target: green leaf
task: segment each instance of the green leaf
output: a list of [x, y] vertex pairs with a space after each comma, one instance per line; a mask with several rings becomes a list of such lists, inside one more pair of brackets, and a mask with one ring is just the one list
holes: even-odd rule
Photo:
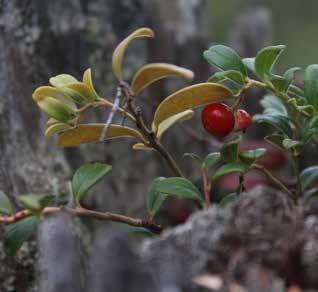
[[128, 233], [140, 234], [149, 237], [153, 237], [151, 236], [156, 235], [149, 230], [143, 227], [139, 227], [133, 226], [123, 223], [119, 223], [123, 230], [124, 231]]
[[245, 163], [250, 164], [254, 163], [254, 162], [265, 154], [267, 150], [264, 148], [259, 148], [257, 149], [249, 150], [239, 153], [240, 160]]
[[242, 138], [241, 136], [237, 136], [237, 137], [227, 143], [222, 146], [221, 151], [221, 157], [224, 162], [233, 162], [237, 160], [238, 154], [238, 145], [240, 142]]
[[266, 77], [266, 73], [270, 73], [273, 67], [277, 61], [280, 55], [285, 49], [286, 47], [283, 45], [279, 45], [277, 46], [273, 46], [267, 47], [261, 50], [257, 55], [255, 61], [255, 70], [256, 72], [262, 79]]
[[26, 195], [20, 196], [19, 200], [24, 207], [32, 212], [36, 215], [39, 215], [43, 209], [49, 205], [52, 201], [54, 198], [54, 196], [50, 195], [43, 195], [30, 194]]
[[273, 126], [283, 133], [287, 135], [288, 137], [292, 137], [293, 136], [293, 132], [291, 127], [289, 118], [285, 116], [277, 114], [266, 114], [264, 115], [255, 115], [253, 118], [254, 121], [260, 123], [267, 123]]
[[244, 77], [241, 72], [233, 70], [227, 70], [229, 71], [217, 72], [212, 76], [208, 79], [208, 82], [217, 82], [222, 81], [226, 79], [228, 79], [237, 83], [240, 85], [243, 85], [244, 83]]
[[284, 91], [287, 91], [290, 87], [294, 79], [294, 76], [295, 72], [302, 70], [302, 68], [298, 67], [293, 67], [289, 69], [284, 73], [283, 77], [284, 77], [286, 81], [286, 85], [284, 89]]
[[306, 189], [314, 183], [318, 183], [318, 166], [312, 166], [305, 169], [301, 172], [300, 179], [301, 180], [303, 189]]
[[229, 194], [222, 198], [222, 199], [219, 204], [220, 207], [223, 208], [224, 208], [229, 204], [237, 200], [238, 199], [238, 195], [237, 197], [236, 193], [231, 193]]
[[303, 90], [296, 86], [291, 84], [288, 89], [288, 93], [301, 97], [305, 96], [304, 95], [304, 94]]
[[167, 195], [170, 197], [174, 197], [190, 199], [196, 200], [202, 203], [204, 203], [204, 201], [200, 192], [190, 181], [184, 178], [178, 177], [171, 177], [163, 180], [159, 180], [156, 185], [156, 191]]
[[314, 106], [315, 109], [318, 110], [318, 64], [313, 64], [315, 65], [309, 65], [306, 69], [304, 73], [304, 95], [306, 99], [310, 105]]
[[303, 197], [304, 202], [307, 203], [313, 198], [318, 196], [318, 188], [313, 188], [311, 189], [310, 189], [304, 192]]
[[4, 241], [5, 239], [5, 250], [7, 254], [12, 256], [17, 252], [24, 242], [30, 238], [35, 232], [38, 225], [39, 220], [34, 216], [32, 216], [23, 219], [15, 223], [10, 224], [5, 226]]
[[247, 168], [246, 164], [238, 162], [232, 162], [234, 163], [229, 163], [224, 165], [221, 167], [212, 175], [211, 180], [214, 181], [223, 176], [227, 174], [235, 172], [244, 173], [248, 170], [248, 166]]
[[309, 142], [313, 136], [318, 134], [318, 116], [314, 116], [316, 117], [311, 118], [307, 123], [303, 129], [302, 133], [301, 134], [301, 141], [305, 144]]
[[285, 151], [283, 144], [283, 140], [286, 138], [282, 135], [276, 134], [271, 134], [273, 135], [269, 135], [264, 138], [267, 142], [279, 148], [280, 150]]
[[283, 77], [275, 74], [269, 73], [264, 74], [266, 75], [267, 79], [271, 82], [274, 87], [276, 91], [280, 92], [284, 92], [286, 87], [287, 87], [287, 80]]
[[72, 190], [75, 200], [79, 200], [86, 194], [89, 189], [93, 186], [106, 175], [110, 172], [112, 168], [110, 165], [101, 163], [88, 163], [83, 165], [75, 172], [75, 173], [72, 180]]
[[252, 72], [254, 73], [255, 71], [255, 58], [244, 58], [242, 61], [247, 68]]
[[4, 192], [0, 191], [0, 214], [7, 215], [11, 215], [13, 212], [12, 207], [10, 201], [7, 196]]
[[264, 110], [263, 114], [279, 114], [285, 116], [287, 116], [288, 115], [287, 110], [285, 106], [281, 100], [277, 97], [273, 95], [265, 95], [260, 102]]
[[193, 153], [184, 153], [183, 156], [192, 158], [193, 160], [197, 162], [201, 165], [203, 162], [203, 161], [197, 154]]
[[286, 150], [292, 150], [294, 154], [294, 155], [298, 155], [301, 150], [303, 146], [303, 142], [287, 138], [283, 140], [283, 145]]
[[220, 152], [212, 152], [214, 153], [209, 153], [205, 158], [203, 162], [204, 163], [204, 167], [208, 170], [210, 169], [221, 160], [221, 156]]
[[161, 193], [157, 191], [157, 186], [159, 182], [165, 179], [164, 177], [159, 177], [155, 179], [154, 179], [150, 186], [150, 187], [147, 194], [147, 205], [148, 213], [152, 216], [154, 216], [157, 212], [161, 206], [163, 202], [164, 202], [168, 195], [164, 194]]
[[233, 70], [238, 71], [244, 76], [242, 77], [246, 77], [246, 70], [244, 65], [239, 55], [232, 49], [226, 46], [222, 45], [216, 45], [211, 47], [203, 53], [204, 58], [212, 65], [213, 65], [219, 69], [219, 70], [224, 71]]

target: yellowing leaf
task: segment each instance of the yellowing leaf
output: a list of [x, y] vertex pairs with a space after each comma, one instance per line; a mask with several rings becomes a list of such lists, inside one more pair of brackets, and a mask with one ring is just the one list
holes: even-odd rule
[[169, 128], [177, 122], [180, 121], [180, 122], [191, 119], [193, 117], [194, 113], [192, 110], [186, 110], [186, 111], [179, 113], [170, 117], [159, 124], [157, 133], [157, 137], [160, 139], [163, 133]]
[[[69, 147], [81, 144], [100, 141], [99, 140], [105, 124], [81, 124], [75, 128], [68, 130], [60, 135], [57, 144], [60, 147]], [[111, 124], [108, 129], [107, 134], [107, 138], [110, 139], [124, 137], [132, 137], [142, 142], [143, 138], [141, 134], [136, 130], [132, 128], [116, 125]]]
[[58, 75], [49, 79], [50, 84], [53, 86], [58, 88], [66, 86], [71, 83], [74, 83], [79, 81], [71, 75], [67, 74], [61, 74], [59, 75]]
[[135, 144], [131, 147], [135, 150], [153, 150], [153, 148], [149, 147], [142, 143], [137, 143]]
[[40, 101], [46, 97], [50, 97], [55, 99], [66, 105], [70, 108], [75, 111], [76, 110], [76, 106], [72, 99], [59, 90], [53, 87], [49, 86], [44, 86], [37, 88], [33, 93], [32, 97], [36, 102]]
[[157, 108], [154, 117], [152, 127], [156, 133], [159, 124], [170, 117], [183, 111], [207, 104], [212, 103], [219, 102], [233, 97], [232, 92], [224, 86], [220, 84], [212, 83], [202, 83], [194, 85], [182, 89], [174, 93], [162, 101]]
[[45, 136], [48, 137], [66, 130], [70, 128], [71, 127], [67, 124], [63, 123], [56, 123], [48, 127], [45, 133]]
[[92, 77], [91, 69], [89, 68], [84, 72], [83, 77], [83, 83], [88, 86], [91, 91], [94, 95], [95, 99], [99, 97], [95, 89], [93, 84]]
[[113, 53], [112, 59], [112, 63], [113, 71], [115, 75], [118, 80], [122, 80], [122, 65], [123, 59], [126, 49], [132, 40], [142, 37], [154, 37], [154, 33], [151, 29], [147, 28], [140, 28], [131, 34], [126, 38], [118, 45]]
[[132, 82], [131, 87], [134, 94], [136, 94], [149, 85], [154, 82], [163, 78], [171, 76], [179, 76], [191, 81], [194, 77], [194, 73], [190, 70], [174, 65], [163, 63], [152, 63], [154, 64], [149, 64], [142, 67], [135, 75]]
[[75, 117], [75, 113], [74, 110], [69, 107], [64, 103], [57, 99], [48, 96], [36, 102], [37, 103], [41, 109], [51, 117], [61, 122], [66, 123], [71, 119]]

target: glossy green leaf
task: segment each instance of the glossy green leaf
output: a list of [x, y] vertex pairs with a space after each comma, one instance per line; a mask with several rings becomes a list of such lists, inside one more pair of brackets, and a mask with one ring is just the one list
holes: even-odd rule
[[303, 148], [303, 142], [287, 138], [283, 140], [283, 145], [286, 150], [293, 150], [294, 154], [297, 155], [299, 151], [301, 151], [302, 146]]
[[305, 203], [307, 203], [313, 198], [318, 197], [318, 188], [314, 188], [310, 189], [304, 192], [303, 195], [303, 199]]
[[307, 168], [302, 171], [300, 177], [302, 184], [303, 189], [307, 189], [309, 187], [313, 184], [318, 184], [318, 166], [312, 166]]
[[286, 116], [288, 115], [287, 110], [285, 106], [281, 100], [277, 97], [273, 95], [266, 95], [260, 102], [264, 110], [263, 114], [277, 114], [281, 115]]
[[35, 216], [31, 216], [23, 219], [15, 223], [10, 224], [5, 226], [4, 240], [5, 242], [5, 250], [8, 255], [12, 256], [17, 252], [24, 242], [28, 240], [36, 231], [38, 224], [39, 220]]
[[102, 163], [89, 163], [82, 165], [75, 173], [72, 180], [72, 190], [74, 197], [77, 201], [81, 199], [87, 192], [93, 186], [111, 171], [112, 167], [110, 165]]
[[246, 164], [238, 162], [233, 162], [224, 165], [214, 172], [214, 173], [211, 178], [212, 181], [214, 181], [223, 176], [227, 174], [235, 172], [244, 173], [248, 170], [248, 166], [247, 168]]
[[54, 197], [55, 196], [49, 195], [43, 195], [31, 194], [27, 194], [29, 195], [24, 195], [19, 197], [19, 200], [22, 205], [27, 209], [34, 213], [35, 215], [39, 215], [44, 208], [46, 207], [53, 201]]
[[285, 151], [283, 144], [283, 140], [286, 138], [282, 135], [278, 134], [271, 134], [273, 135], [269, 135], [265, 137], [265, 140], [269, 143], [279, 148], [280, 150]]
[[209, 153], [205, 158], [203, 162], [204, 167], [208, 170], [212, 168], [214, 166], [221, 161], [221, 156], [220, 152], [212, 152], [214, 153]]
[[224, 71], [232, 70], [239, 71], [245, 78], [246, 76], [246, 70], [244, 65], [239, 55], [232, 49], [226, 46], [222, 45], [216, 45], [211, 47], [203, 53], [204, 58], [212, 65], [213, 65], [219, 69], [219, 70]]
[[219, 204], [219, 207], [224, 208], [226, 207], [231, 203], [237, 200], [238, 198], [238, 197], [236, 193], [231, 193], [229, 194], [222, 198], [222, 199]]
[[238, 145], [240, 142], [242, 138], [240, 135], [235, 138], [222, 146], [221, 151], [221, 157], [224, 162], [232, 162], [237, 161], [238, 155]]
[[155, 234], [150, 231], [150, 230], [143, 227], [139, 227], [133, 226], [127, 224], [121, 223], [119, 223], [122, 228], [123, 231], [132, 234], [138, 234], [143, 235], [147, 237], [151, 237], [155, 235]]
[[171, 177], [158, 181], [156, 185], [156, 191], [167, 195], [170, 197], [175, 197], [187, 199], [191, 199], [196, 200], [202, 203], [204, 203], [204, 201], [200, 192], [190, 181], [184, 178], [178, 177]]
[[293, 132], [291, 127], [289, 118], [285, 116], [277, 114], [267, 114], [265, 115], [255, 115], [253, 118], [254, 121], [260, 123], [267, 123], [273, 126], [289, 137], [291, 137], [293, 136]]
[[309, 65], [306, 69], [304, 73], [304, 95], [306, 99], [310, 105], [314, 106], [315, 109], [318, 110], [318, 64], [313, 64], [315, 65]]
[[12, 207], [9, 199], [5, 193], [1, 191], [0, 192], [0, 214], [7, 215], [13, 214], [12, 213]]
[[266, 77], [266, 73], [270, 73], [271, 72], [273, 67], [277, 61], [282, 52], [285, 50], [286, 46], [282, 45], [277, 45], [279, 46], [273, 46], [267, 47], [261, 50], [257, 55], [255, 61], [255, 70], [257, 74], [259, 77], [264, 78]]
[[222, 81], [226, 79], [232, 80], [240, 85], [243, 85], [245, 80], [244, 81], [244, 77], [241, 72], [233, 70], [229, 70], [227, 71], [217, 72], [212, 76], [208, 79], [208, 82], [217, 82]]
[[260, 148], [251, 150], [244, 151], [239, 153], [239, 157], [241, 161], [245, 163], [250, 164], [254, 163], [257, 159], [261, 158], [266, 153], [266, 149], [264, 148]]
[[159, 182], [165, 179], [164, 177], [159, 177], [155, 179], [154, 179], [149, 188], [147, 195], [147, 205], [148, 213], [152, 216], [153, 216], [157, 213], [161, 206], [163, 202], [164, 202], [168, 195], [158, 192], [157, 188], [158, 182]]
[[245, 58], [243, 59], [242, 60], [242, 61], [246, 67], [247, 68], [252, 72], [254, 73], [255, 71], [255, 58]]
[[277, 92], [284, 92], [286, 87], [287, 87], [288, 81], [283, 77], [275, 74], [269, 73], [267, 73], [265, 74], [267, 78], [271, 83], [274, 87]]
[[286, 85], [285, 86], [284, 91], [287, 91], [292, 83], [294, 79], [294, 76], [295, 72], [302, 70], [300, 67], [294, 67], [289, 69], [284, 73], [283, 77], [284, 77], [286, 81]]

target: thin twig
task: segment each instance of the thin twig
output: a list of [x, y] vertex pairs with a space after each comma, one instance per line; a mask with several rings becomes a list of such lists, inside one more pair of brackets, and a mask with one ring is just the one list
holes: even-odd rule
[[211, 205], [210, 195], [211, 189], [211, 183], [209, 183], [207, 170], [206, 169], [203, 165], [201, 168], [201, 172], [203, 184], [203, 188], [204, 196], [207, 207], [210, 207]]
[[[161, 226], [149, 221], [134, 218], [122, 215], [109, 212], [102, 212], [85, 209], [81, 207], [78, 207], [74, 209], [62, 206], [58, 207], [47, 207], [42, 210], [42, 215], [46, 216], [52, 214], [64, 211], [72, 215], [82, 217], [87, 217], [92, 218], [97, 220], [118, 222], [127, 224], [131, 226], [142, 227], [147, 229], [154, 233], [159, 233], [163, 230]], [[33, 215], [33, 213], [28, 210], [22, 210], [10, 216], [0, 216], [0, 223], [6, 225], [14, 223], [20, 220]]]

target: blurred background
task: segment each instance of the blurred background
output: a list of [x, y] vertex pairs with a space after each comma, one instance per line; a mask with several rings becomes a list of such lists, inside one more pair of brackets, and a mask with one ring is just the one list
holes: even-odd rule
[[[68, 181], [75, 169], [83, 163], [91, 161], [104, 161], [113, 165], [112, 174], [92, 192], [85, 203], [89, 207], [141, 217], [145, 215], [145, 196], [149, 184], [154, 177], [171, 175], [156, 153], [132, 151], [133, 141], [125, 140], [87, 145], [72, 149], [56, 149], [53, 139], [46, 139], [43, 134], [46, 120], [30, 97], [37, 86], [46, 84], [51, 76], [64, 73], [80, 78], [86, 68], [91, 67], [98, 92], [105, 97], [114, 97], [116, 84], [111, 71], [111, 55], [117, 43], [140, 26], [148, 26], [155, 30], [156, 36], [154, 40], [139, 40], [132, 44], [125, 59], [125, 75], [128, 81], [137, 68], [147, 62], [169, 62], [189, 68], [196, 73], [195, 82], [205, 81], [215, 70], [202, 59], [202, 52], [212, 44], [219, 43], [228, 45], [237, 50], [242, 57], [252, 57], [264, 46], [275, 44], [286, 44], [287, 48], [277, 67], [278, 71], [295, 66], [305, 67], [309, 64], [318, 62], [317, 52], [318, 2], [314, 0], [301, 1], [297, 0], [265, 1], [247, 0], [87, 0], [54, 1], [32, 0], [0, 0], [0, 189], [8, 194], [19, 210], [18, 195], [29, 193], [54, 193], [62, 199], [68, 189]], [[64, 258], [66, 268], [65, 276], [80, 277], [80, 272], [75, 267], [84, 263], [74, 260], [84, 245], [75, 239], [85, 233], [85, 242], [91, 242], [106, 227], [92, 222], [70, 222], [80, 228], [75, 237], [69, 233], [61, 218], [52, 218], [41, 227], [38, 242], [42, 260], [36, 269], [43, 271], [49, 262], [53, 262], [56, 254], [48, 252], [52, 246], [63, 246], [67, 241], [70, 248]], [[204, 155], [219, 148], [221, 142], [203, 132], [200, 122], [200, 110], [194, 120], [173, 128], [163, 141], [172, 152], [188, 176], [200, 185], [200, 174], [194, 163], [182, 155], [186, 152], [195, 152]], [[35, 245], [32, 243], [24, 248], [15, 259], [8, 259], [1, 249], [0, 264], [0, 291], [23, 291], [33, 283]], [[170, 93], [187, 84], [177, 79], [155, 83], [139, 100], [149, 121], [157, 104]], [[293, 176], [283, 154], [267, 145], [270, 153], [264, 163], [293, 187]], [[172, 224], [180, 223], [189, 215], [192, 207], [181, 201], [174, 201], [166, 204], [162, 210]], [[244, 136], [243, 149], [262, 146], [260, 139], [270, 129], [252, 126]], [[250, 91], [245, 106], [253, 114], [260, 111], [258, 100], [264, 93], [257, 91]], [[228, 192], [237, 186], [238, 178], [234, 176], [221, 181], [213, 198], [218, 198], [223, 190]], [[49, 285], [57, 274], [41, 272], [38, 291], [56, 291]], [[265, 178], [256, 173], [246, 179], [246, 187], [250, 188], [257, 184], [268, 184]], [[89, 117], [91, 121], [106, 121], [106, 112], [96, 112]], [[306, 166], [306, 160], [313, 158], [314, 149], [310, 148], [302, 162]], [[57, 267], [52, 264], [50, 271]], [[51, 229], [56, 230], [52, 236]]]

